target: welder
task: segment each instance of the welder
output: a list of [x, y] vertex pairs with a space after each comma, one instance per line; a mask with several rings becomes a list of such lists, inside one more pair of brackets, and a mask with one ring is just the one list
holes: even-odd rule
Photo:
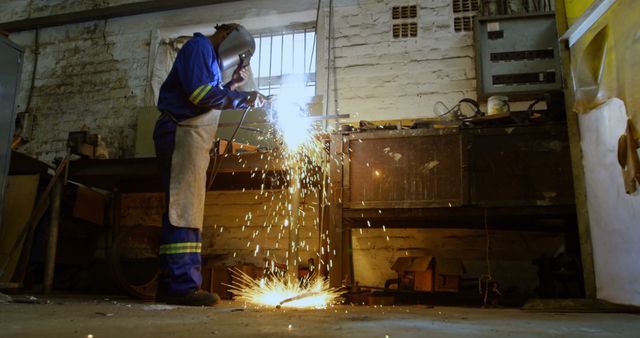
[[[267, 98], [256, 91], [242, 91], [238, 90], [247, 80], [249, 73], [247, 65], [255, 49], [254, 37], [242, 26], [237, 24], [217, 25], [214, 35], [207, 36], [197, 33], [185, 43], [178, 53], [171, 70], [160, 89], [157, 107], [161, 114], [155, 125], [154, 140], [165, 196], [166, 209], [163, 215], [159, 259], [160, 273], [155, 301], [173, 304], [199, 306], [212, 306], [220, 300], [216, 294], [200, 290], [202, 280], [201, 271], [201, 241], [208, 166], [221, 111], [227, 109], [239, 109], [261, 106]], [[223, 84], [223, 72], [234, 69], [230, 82]]]

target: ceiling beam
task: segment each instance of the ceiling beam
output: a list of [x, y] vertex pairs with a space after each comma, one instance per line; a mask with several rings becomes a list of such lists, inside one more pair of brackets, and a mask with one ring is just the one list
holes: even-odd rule
[[102, 8], [38, 17], [18, 20], [0, 23], [0, 31], [13, 32], [23, 31], [69, 24], [99, 20], [104, 20], [119, 17], [129, 16], [171, 10], [233, 2], [241, 0], [183, 0], [179, 1], [173, 0], [157, 0], [153, 1], [138, 2]]

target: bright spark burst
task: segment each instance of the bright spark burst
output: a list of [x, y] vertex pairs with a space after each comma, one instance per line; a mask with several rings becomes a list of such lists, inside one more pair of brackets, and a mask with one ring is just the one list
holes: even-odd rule
[[[259, 155], [265, 163], [263, 168], [251, 167], [251, 177], [261, 177], [263, 181], [260, 190], [256, 192], [255, 199], [263, 202], [261, 213], [248, 211], [241, 225], [243, 230], [251, 231], [252, 235], [243, 251], [255, 257], [263, 257], [267, 268], [272, 262], [272, 275], [256, 280], [240, 270], [231, 269], [235, 282], [229, 286], [236, 299], [257, 306], [267, 306], [293, 308], [324, 308], [338, 302], [342, 293], [329, 287], [328, 282], [319, 274], [329, 272], [333, 266], [331, 258], [336, 253], [329, 245], [329, 233], [315, 217], [310, 225], [310, 217], [304, 216], [311, 211], [321, 213], [324, 207], [329, 204], [326, 189], [323, 185], [326, 180], [330, 161], [342, 162], [342, 158], [333, 158], [325, 149], [326, 131], [318, 122], [308, 118], [310, 97], [304, 95], [304, 78], [289, 77], [284, 82], [277, 97], [272, 103], [269, 113], [274, 119], [273, 128], [261, 136], [265, 140], [275, 136], [280, 150]], [[319, 273], [301, 281], [293, 276], [289, 277], [280, 270], [273, 270], [273, 262], [283, 258], [287, 263], [287, 270], [296, 271], [310, 258], [318, 259], [318, 263], [309, 263], [309, 267]], [[261, 229], [266, 233], [278, 232], [274, 245], [256, 243]], [[286, 175], [267, 180], [267, 172], [274, 169], [283, 170]], [[312, 230], [318, 230], [317, 244], [311, 241]], [[264, 185], [281, 185], [281, 189], [271, 190]], [[244, 168], [246, 164], [240, 157], [237, 162]], [[300, 234], [309, 232], [309, 236], [300, 238]], [[241, 256], [234, 251], [233, 258]]]
[[284, 277], [281, 272], [274, 276], [264, 277], [258, 280], [252, 278], [241, 270], [233, 269], [232, 273], [235, 278], [234, 284], [230, 286], [230, 292], [235, 295], [235, 299], [258, 306], [286, 307], [287, 308], [311, 308], [322, 309], [337, 303], [342, 293], [334, 289], [329, 287], [328, 281], [321, 278], [304, 279], [301, 281], [293, 280], [289, 277]]
[[287, 78], [280, 89], [280, 93], [274, 103], [274, 109], [277, 113], [276, 126], [281, 136], [288, 151], [291, 153], [298, 151], [301, 146], [308, 142], [313, 134], [313, 128], [311, 119], [307, 118], [308, 114], [307, 105], [311, 99], [304, 95], [305, 81], [302, 76], [292, 76]]

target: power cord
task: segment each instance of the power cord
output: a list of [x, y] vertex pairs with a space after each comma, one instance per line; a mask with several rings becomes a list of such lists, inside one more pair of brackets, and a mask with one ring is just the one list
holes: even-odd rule
[[479, 277], [478, 282], [478, 286], [480, 294], [483, 294], [483, 290], [482, 285], [484, 280], [484, 289], [483, 302], [484, 306], [487, 306], [488, 300], [489, 288], [491, 284], [492, 286], [491, 291], [495, 292], [496, 294], [501, 295], [497, 283], [492, 283], [493, 279], [491, 272], [490, 257], [489, 258], [490, 250], [490, 239], [488, 226], [487, 215], [487, 211], [488, 210], [484, 209], [484, 219], [485, 237], [486, 245], [485, 252], [485, 256], [487, 268], [487, 272]]
[[222, 157], [218, 160], [217, 148], [215, 149], [216, 151], [215, 155], [213, 156], [214, 160], [213, 168], [209, 176], [207, 186], [206, 191], [210, 190], [211, 187], [219, 170], [223, 160], [227, 156], [236, 136], [248, 113], [248, 111], [253, 107], [249, 106], [244, 111], [240, 120], [236, 126], [230, 138], [225, 147]]

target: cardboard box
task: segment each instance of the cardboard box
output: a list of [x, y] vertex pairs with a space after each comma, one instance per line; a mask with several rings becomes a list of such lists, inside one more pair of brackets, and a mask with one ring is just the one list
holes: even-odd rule
[[458, 292], [460, 285], [460, 279], [465, 270], [462, 260], [449, 258], [441, 258], [430, 256], [421, 256], [419, 257], [402, 257], [398, 258], [391, 268], [398, 273], [398, 289], [407, 290], [433, 292]]
[[104, 225], [105, 221], [105, 208], [106, 200], [105, 196], [98, 192], [88, 188], [82, 187], [78, 187], [76, 199], [72, 213], [72, 216], [81, 219], [91, 222], [98, 225]]
[[[3, 273], [0, 277], [0, 282], [7, 282], [11, 281], [23, 249], [24, 243], [24, 239], [21, 235], [22, 231], [31, 215], [35, 204], [39, 179], [39, 175], [9, 175], [7, 180], [7, 184], [4, 197], [4, 206], [1, 211], [3, 212], [2, 219], [2, 226], [0, 226], [0, 264], [7, 264], [0, 267], [4, 269]], [[15, 248], [16, 252], [10, 251]]]

